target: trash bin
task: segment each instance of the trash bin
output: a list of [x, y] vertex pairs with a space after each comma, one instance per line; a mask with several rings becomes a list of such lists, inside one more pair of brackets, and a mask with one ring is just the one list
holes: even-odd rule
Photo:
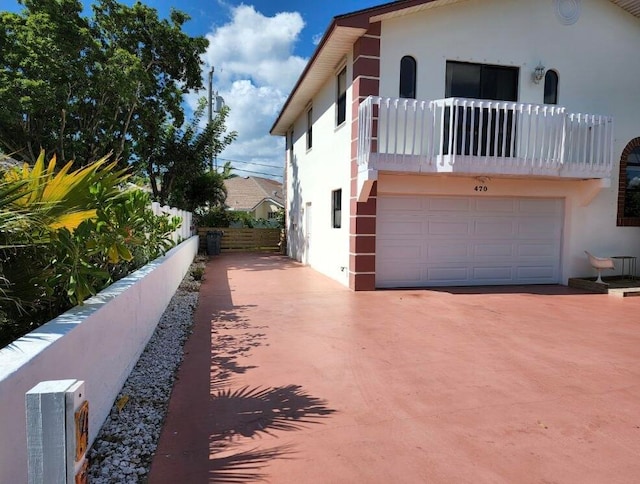
[[206, 240], [207, 244], [207, 255], [219, 255], [221, 248], [221, 240], [223, 235], [223, 231], [217, 230], [212, 231], [208, 231]]

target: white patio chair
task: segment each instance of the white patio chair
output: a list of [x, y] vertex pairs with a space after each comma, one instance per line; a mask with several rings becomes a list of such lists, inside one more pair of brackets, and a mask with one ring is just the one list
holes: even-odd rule
[[585, 250], [587, 256], [592, 267], [597, 270], [598, 276], [595, 282], [602, 283], [601, 274], [602, 269], [615, 269], [613, 259], [605, 257], [597, 257]]

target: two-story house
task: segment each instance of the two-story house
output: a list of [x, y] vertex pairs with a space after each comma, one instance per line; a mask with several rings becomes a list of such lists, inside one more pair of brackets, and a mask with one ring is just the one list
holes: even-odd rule
[[289, 255], [358, 291], [386, 287], [526, 284], [566, 284], [570, 277], [595, 275], [584, 254], [640, 256], [640, 0], [402, 0], [335, 17], [331, 23], [272, 127], [271, 134], [286, 136], [286, 200]]

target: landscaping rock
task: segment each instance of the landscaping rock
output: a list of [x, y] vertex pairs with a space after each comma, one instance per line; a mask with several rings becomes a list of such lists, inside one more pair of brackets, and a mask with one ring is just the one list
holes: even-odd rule
[[183, 346], [191, 331], [193, 316], [198, 301], [200, 282], [191, 276], [193, 269], [204, 268], [204, 258], [197, 258], [167, 307], [154, 333], [116, 399], [112, 409], [89, 452], [89, 480], [93, 484], [145, 483], [164, 421], [175, 376], [183, 357]]

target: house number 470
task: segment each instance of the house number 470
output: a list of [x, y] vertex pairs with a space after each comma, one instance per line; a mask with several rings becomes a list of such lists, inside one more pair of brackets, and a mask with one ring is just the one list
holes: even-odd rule
[[488, 191], [488, 187], [485, 185], [477, 185], [474, 187], [474, 191], [479, 192], [484, 192]]

